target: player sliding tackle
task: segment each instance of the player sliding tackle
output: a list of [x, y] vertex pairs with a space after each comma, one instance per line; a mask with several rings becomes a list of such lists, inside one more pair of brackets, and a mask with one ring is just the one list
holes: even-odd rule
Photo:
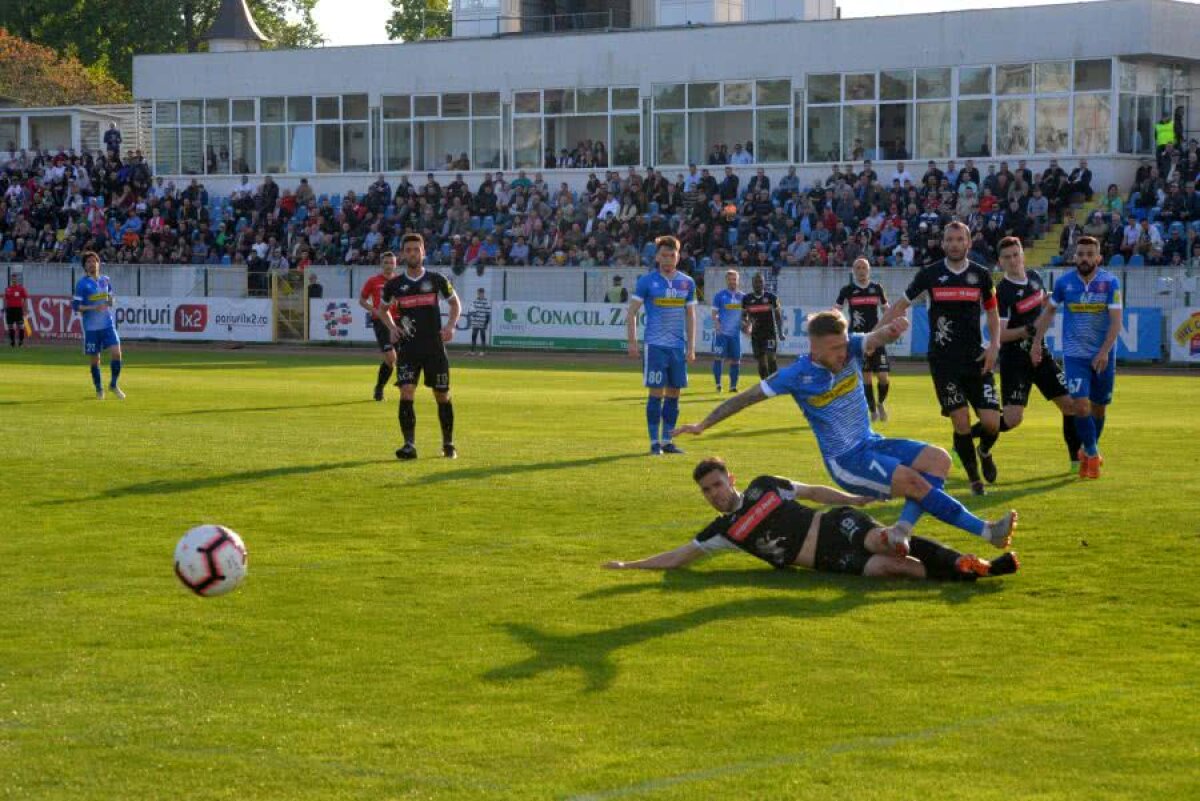
[[917, 441], [881, 437], [872, 430], [862, 383], [862, 361], [877, 348], [898, 339], [909, 326], [904, 318], [897, 319], [868, 335], [847, 335], [847, 322], [838, 310], [815, 313], [807, 319], [810, 353], [754, 387], [720, 404], [702, 423], [679, 426], [678, 433], [699, 434], [748, 407], [776, 395], [790, 394], [804, 413], [816, 437], [829, 474], [844, 490], [882, 500], [895, 496], [907, 498], [899, 520], [888, 535], [897, 553], [905, 554], [909, 535], [922, 513], [927, 512], [938, 519], [984, 539], [999, 549], [1009, 545], [1018, 514], [1014, 511], [991, 523], [974, 515], [942, 489], [951, 464], [949, 455], [942, 449]]
[[[606, 567], [617, 569], [673, 569], [683, 567], [706, 555], [739, 549], [778, 568], [798, 566], [825, 572], [869, 576], [961, 581], [1014, 573], [1020, 566], [1015, 554], [1006, 553], [990, 563], [971, 554], [963, 554], [924, 537], [910, 537], [910, 556], [893, 555], [885, 527], [866, 513], [849, 508], [870, 502], [868, 497], [850, 495], [828, 487], [803, 485], [787, 479], [763, 475], [754, 479], [743, 494], [737, 490], [735, 480], [722, 459], [711, 457], [698, 463], [692, 474], [707, 502], [721, 514], [690, 542], [675, 549], [642, 560], [607, 562]], [[843, 504], [824, 512], [802, 505], [799, 499], [818, 504]]]

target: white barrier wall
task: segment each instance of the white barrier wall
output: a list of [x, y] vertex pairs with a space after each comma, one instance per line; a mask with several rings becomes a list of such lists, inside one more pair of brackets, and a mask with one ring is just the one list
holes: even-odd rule
[[118, 330], [124, 339], [205, 340], [248, 342], [273, 342], [272, 302], [266, 299], [133, 297], [135, 298], [118, 298], [116, 312]]

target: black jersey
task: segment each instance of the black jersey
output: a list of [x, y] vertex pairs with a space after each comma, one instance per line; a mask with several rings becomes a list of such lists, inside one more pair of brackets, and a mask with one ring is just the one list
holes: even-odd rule
[[929, 330], [928, 357], [931, 364], [938, 363], [959, 368], [978, 359], [982, 346], [980, 318], [981, 309], [992, 309], [997, 305], [990, 272], [984, 267], [970, 260], [961, 272], [953, 272], [943, 259], [924, 268], [917, 274], [906, 290], [905, 296], [911, 303], [927, 292], [929, 296]]
[[851, 333], [871, 333], [878, 323], [882, 307], [887, 305], [886, 295], [881, 285], [875, 282], [870, 282], [864, 287], [852, 282], [842, 288], [835, 302], [836, 306], [850, 305], [849, 319]]
[[776, 322], [776, 311], [779, 306], [777, 296], [768, 290], [761, 293], [749, 293], [744, 295], [742, 299], [743, 315], [749, 319], [751, 326], [751, 337], [756, 340], [773, 340], [778, 338], [778, 333]]
[[696, 536], [694, 544], [708, 552], [732, 548], [740, 549], [779, 568], [790, 566], [799, 554], [816, 511], [796, 502], [793, 484], [787, 479], [770, 476], [759, 476], [750, 483], [742, 497], [742, 503], [736, 511], [718, 517]]
[[[1035, 323], [1041, 313], [1047, 294], [1041, 277], [1035, 271], [1029, 270], [1026, 275], [1026, 281], [1019, 283], [1007, 277], [1000, 281], [996, 288], [999, 316], [1007, 321], [1006, 329], [1024, 328]], [[1027, 337], [1021, 340], [1005, 343], [1001, 347], [1001, 356], [1009, 358], [1029, 353], [1033, 338]]]
[[430, 348], [443, 346], [440, 333], [442, 326], [439, 298], [449, 299], [455, 295], [450, 281], [440, 274], [424, 271], [414, 279], [404, 272], [394, 277], [385, 284], [382, 291], [382, 301], [386, 304], [392, 304], [393, 314], [402, 332], [400, 347]]

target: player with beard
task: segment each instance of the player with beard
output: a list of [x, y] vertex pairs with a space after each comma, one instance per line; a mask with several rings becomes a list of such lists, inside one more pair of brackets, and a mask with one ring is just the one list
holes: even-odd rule
[[1122, 291], [1116, 276], [1100, 267], [1102, 257], [1098, 241], [1089, 235], [1077, 240], [1075, 255], [1076, 270], [1056, 280], [1048, 305], [1037, 320], [1031, 353], [1031, 361], [1036, 367], [1042, 359], [1044, 338], [1059, 308], [1063, 309], [1062, 339], [1066, 384], [1075, 405], [1075, 420], [1082, 447], [1079, 471], [1080, 478], [1098, 479], [1103, 461], [1098, 448], [1106, 417], [1107, 407], [1111, 404], [1115, 379], [1115, 357], [1113, 352], [1122, 324]]
[[[869, 260], [860, 257], [852, 264], [853, 280], [841, 289], [835, 303], [836, 307], [847, 306], [851, 333], [870, 333], [878, 323], [881, 310], [885, 312], [888, 306], [885, 291], [879, 283], [870, 281], [871, 270]], [[888, 418], [885, 403], [890, 387], [889, 378], [890, 366], [885, 347], [880, 346], [870, 355], [863, 366], [864, 390], [872, 421], [885, 422]], [[878, 403], [875, 394], [874, 379], [878, 377]]]
[[752, 293], [745, 294], [742, 299], [743, 315], [742, 328], [750, 334], [754, 358], [757, 362], [760, 379], [764, 379], [778, 370], [776, 355], [778, 343], [784, 341], [782, 314], [777, 296], [772, 292], [766, 290], [766, 283], [763, 275], [760, 271], [752, 277]]
[[[1038, 273], [1025, 268], [1023, 248], [1019, 237], [1004, 237], [998, 245], [1000, 263], [1005, 275], [996, 288], [1001, 325], [1000, 375], [1003, 409], [999, 431], [1004, 432], [1020, 426], [1031, 390], [1036, 387], [1045, 399], [1056, 404], [1062, 413], [1063, 436], [1073, 471], [1077, 468], [1080, 442], [1075, 419], [1074, 402], [1070, 399], [1063, 372], [1052, 356], [1043, 349], [1035, 367], [1030, 353], [1036, 331], [1035, 324], [1047, 302], [1046, 286]], [[980, 439], [980, 457], [986, 459], [996, 438], [985, 434], [978, 422], [971, 433]]]
[[[882, 316], [880, 328], [906, 314], [909, 307], [924, 294], [929, 296], [928, 314], [929, 322], [928, 364], [943, 415], [950, 418], [953, 428], [954, 448], [966, 470], [974, 495], [986, 495], [979, 469], [982, 462], [983, 476], [991, 484], [997, 479], [997, 469], [989, 450], [985, 450], [978, 461], [973, 439], [969, 407], [973, 407], [978, 417], [982, 434], [990, 438], [998, 433], [1000, 422], [1000, 404], [995, 390], [993, 372], [998, 357], [1000, 326], [997, 303], [990, 272], [987, 268], [969, 260], [970, 231], [964, 223], [956, 221], [947, 224], [943, 234], [944, 259], [922, 269], [912, 281], [903, 296]], [[990, 342], [984, 349], [979, 322], [981, 308], [986, 314]]]
[[[423, 266], [425, 254], [423, 237], [410, 232], [401, 239], [401, 251], [406, 269], [383, 286], [377, 317], [386, 325], [399, 349], [396, 366], [397, 380], [401, 390], [399, 420], [405, 444], [395, 452], [398, 460], [416, 459], [415, 436], [416, 421], [414, 401], [417, 382], [423, 372], [425, 385], [432, 389], [437, 404], [443, 444], [443, 456], [451, 459], [458, 458], [453, 439], [454, 413], [450, 395], [450, 366], [444, 343], [451, 341], [461, 310], [461, 303], [450, 282], [440, 274], [427, 272]], [[442, 326], [439, 298], [447, 301], [450, 319]], [[399, 324], [394, 318], [391, 310], [393, 303], [399, 314]]]
[[360, 293], [359, 305], [370, 313], [372, 325], [377, 343], [382, 355], [374, 391], [374, 399], [381, 402], [384, 398], [384, 389], [394, 369], [396, 358], [391, 332], [378, 314], [383, 288], [395, 275], [397, 261], [394, 253], [387, 251], [380, 258], [381, 272], [367, 279]]

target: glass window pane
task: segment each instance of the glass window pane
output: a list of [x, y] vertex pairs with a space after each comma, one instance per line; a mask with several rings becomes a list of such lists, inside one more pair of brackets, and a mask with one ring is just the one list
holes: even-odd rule
[[336, 173], [341, 171], [341, 125], [318, 125], [316, 129], [316, 139], [315, 152], [317, 173]]
[[1146, 96], [1137, 96], [1137, 124], [1136, 124], [1138, 148], [1136, 152], [1141, 153], [1150, 153], [1154, 151], [1154, 144], [1153, 125], [1159, 118], [1153, 114], [1154, 108], [1154, 99]]
[[1070, 92], [1071, 85], [1070, 62], [1043, 62], [1035, 65], [1035, 84], [1037, 93]]
[[580, 113], [604, 113], [608, 111], [608, 90], [604, 88], [593, 88], [591, 89], [581, 89], [577, 91], [577, 108]]
[[1031, 124], [1030, 113], [1030, 101], [1026, 99], [999, 99], [996, 105], [996, 155], [1022, 155], [1029, 153]]
[[255, 101], [252, 99], [238, 99], [232, 101], [232, 122], [248, 122], [253, 123], [255, 120]]
[[422, 170], [470, 170], [470, 125], [468, 120], [448, 120], [446, 121], [432, 121], [417, 123], [414, 127], [415, 168]]
[[339, 120], [340, 108], [339, 97], [316, 97], [316, 120]]
[[842, 150], [845, 159], [856, 161], [875, 158], [876, 107], [872, 105], [865, 106], [851, 106], [843, 107], [842, 128]]
[[466, 93], [448, 93], [442, 95], [441, 116], [445, 118], [457, 118], [470, 116], [470, 95]]
[[638, 107], [638, 88], [616, 88], [612, 90], [612, 106], [613, 110], [636, 110]]
[[777, 80], [761, 80], [756, 82], [756, 103], [760, 106], [768, 105], [773, 106], [785, 106], [790, 103], [791, 95], [791, 81], [786, 79]]
[[261, 122], [266, 123], [277, 123], [284, 122], [284, 98], [280, 97], [261, 98]]
[[371, 170], [368, 130], [368, 123], [364, 122], [342, 124], [342, 131], [343, 171], [348, 173], [353, 172], [367, 172]]
[[814, 108], [810, 107], [807, 112], [806, 140], [808, 148], [806, 161], [811, 162], [833, 162], [841, 160], [840, 109], [836, 107], [824, 107]]
[[611, 163], [612, 167], [625, 166], [632, 166], [640, 163], [640, 118], [636, 115], [620, 115], [611, 117]]
[[472, 93], [472, 115], [476, 117], [500, 117], [500, 97], [498, 92]]
[[553, 90], [544, 90], [543, 95], [544, 109], [544, 113], [548, 115], [553, 114], [573, 113], [575, 108], [574, 103], [574, 90], [555, 89]]
[[204, 173], [203, 129], [198, 127], [180, 129], [180, 149], [181, 153], [180, 166], [180, 173], [186, 175], [198, 175]]
[[513, 125], [514, 169], [537, 169], [541, 167], [543, 155], [541, 144], [541, 120], [534, 118], [515, 118]]
[[951, 70], [948, 68], [916, 69], [916, 97], [920, 99], [946, 98], [950, 96], [951, 84]]
[[875, 73], [862, 73], [845, 75], [845, 101], [873, 100], [876, 96]]
[[880, 155], [883, 160], [906, 160], [911, 158], [913, 143], [913, 130], [914, 122], [913, 107], [911, 103], [892, 103], [879, 106], [879, 139]]
[[1031, 92], [1032, 85], [1031, 68], [1030, 64], [1009, 64], [1005, 65], [998, 65], [996, 69], [996, 82], [997, 94], [1027, 94]]
[[991, 155], [991, 112], [992, 100], [961, 100], [958, 105], [958, 120], [957, 153], [958, 157], [987, 157]]
[[1133, 63], [1122, 60], [1119, 64], [1119, 89], [1123, 92], [1136, 92], [1137, 66]]
[[960, 95], [990, 95], [992, 91], [992, 70], [990, 66], [983, 67], [959, 67], [958, 91]]
[[913, 70], [892, 70], [880, 72], [880, 100], [907, 100], [913, 98]]
[[753, 113], [750, 109], [691, 113], [688, 120], [688, 147], [687, 156], [690, 163], [704, 164], [713, 161], [708, 156], [721, 145], [725, 145], [730, 156], [734, 153], [735, 145], [742, 145], [753, 140]]
[[1087, 94], [1074, 96], [1074, 153], [1079, 154], [1096, 154], [1108, 152], [1110, 139], [1111, 105], [1109, 94]]
[[179, 156], [178, 152], [179, 132], [177, 128], [157, 128], [155, 132], [155, 173], [161, 175], [170, 175], [179, 174]]
[[787, 109], [771, 109], [757, 111], [756, 146], [755, 161], [759, 163], [780, 163], [789, 161], [788, 151], [789, 117], [791, 112]]
[[473, 150], [471, 168], [477, 170], [487, 170], [500, 168], [500, 153], [501, 149], [500, 134], [500, 124], [498, 118], [472, 122]]
[[514, 102], [514, 112], [517, 114], [541, 114], [541, 96], [540, 92], [516, 92]]
[[410, 97], [406, 95], [400, 96], [382, 96], [382, 111], [384, 119], [408, 119], [411, 114]]
[[229, 131], [227, 127], [210, 127], [205, 130], [206, 139], [205, 152], [205, 173], [211, 175], [222, 175], [229, 174], [230, 164]]
[[411, 125], [407, 123], [384, 123], [383, 127], [384, 147], [384, 171], [403, 171], [412, 169], [411, 152]]
[[685, 84], [658, 84], [653, 87], [653, 97], [655, 109], [681, 109], [685, 107]]
[[314, 155], [314, 126], [310, 124], [288, 125], [288, 154], [287, 171], [294, 173], [311, 173], [316, 171], [316, 165]]
[[367, 120], [369, 115], [368, 96], [365, 94], [347, 94], [342, 96], [342, 118], [346, 120]]
[[427, 95], [413, 97], [413, 117], [439, 117], [439, 96], [435, 95]]
[[685, 160], [685, 124], [684, 115], [679, 113], [655, 114], [655, 165], [676, 165], [683, 164]]
[[240, 174], [253, 173], [257, 172], [255, 145], [256, 139], [256, 129], [252, 125], [231, 128], [231, 171]]
[[199, 100], [183, 100], [180, 105], [180, 122], [183, 124], [200, 124], [202, 121], [202, 109], [203, 101]]
[[720, 104], [720, 85], [716, 83], [697, 83], [688, 85], [687, 91], [688, 109], [718, 108]]
[[752, 100], [752, 85], [748, 82], [729, 82], [724, 85], [724, 105], [736, 107], [747, 106], [751, 104]]
[[205, 101], [205, 123], [211, 125], [217, 125], [228, 124], [229, 120], [229, 103], [228, 99], [209, 99]]
[[287, 117], [289, 122], [307, 122], [313, 119], [312, 97], [287, 97]]
[[287, 165], [286, 152], [287, 130], [285, 126], [269, 126], [260, 128], [262, 157], [262, 172], [267, 173], [279, 173], [286, 172]]
[[1038, 99], [1035, 103], [1035, 153], [1040, 154], [1054, 154], [1067, 152], [1069, 148], [1069, 98], [1052, 98], [1050, 99]]
[[837, 74], [824, 74], [822, 75], [808, 75], [808, 100], [809, 104], [824, 103], [835, 103], [841, 100], [841, 76]]
[[1119, 109], [1118, 147], [1121, 153], [1150, 153], [1152, 148], [1151, 118], [1149, 112], [1151, 104], [1149, 99], [1130, 94], [1120, 94]]
[[1111, 86], [1111, 77], [1112, 63], [1110, 59], [1076, 61], [1074, 65], [1075, 74], [1074, 85], [1075, 91], [1088, 91], [1109, 90]]
[[941, 159], [950, 157], [950, 133], [951, 125], [950, 105], [947, 101], [938, 103], [917, 103], [917, 142], [915, 158], [922, 159]]
[[159, 125], [173, 125], [178, 123], [178, 103], [173, 101], [171, 102], [159, 102], [155, 104], [155, 123]]

